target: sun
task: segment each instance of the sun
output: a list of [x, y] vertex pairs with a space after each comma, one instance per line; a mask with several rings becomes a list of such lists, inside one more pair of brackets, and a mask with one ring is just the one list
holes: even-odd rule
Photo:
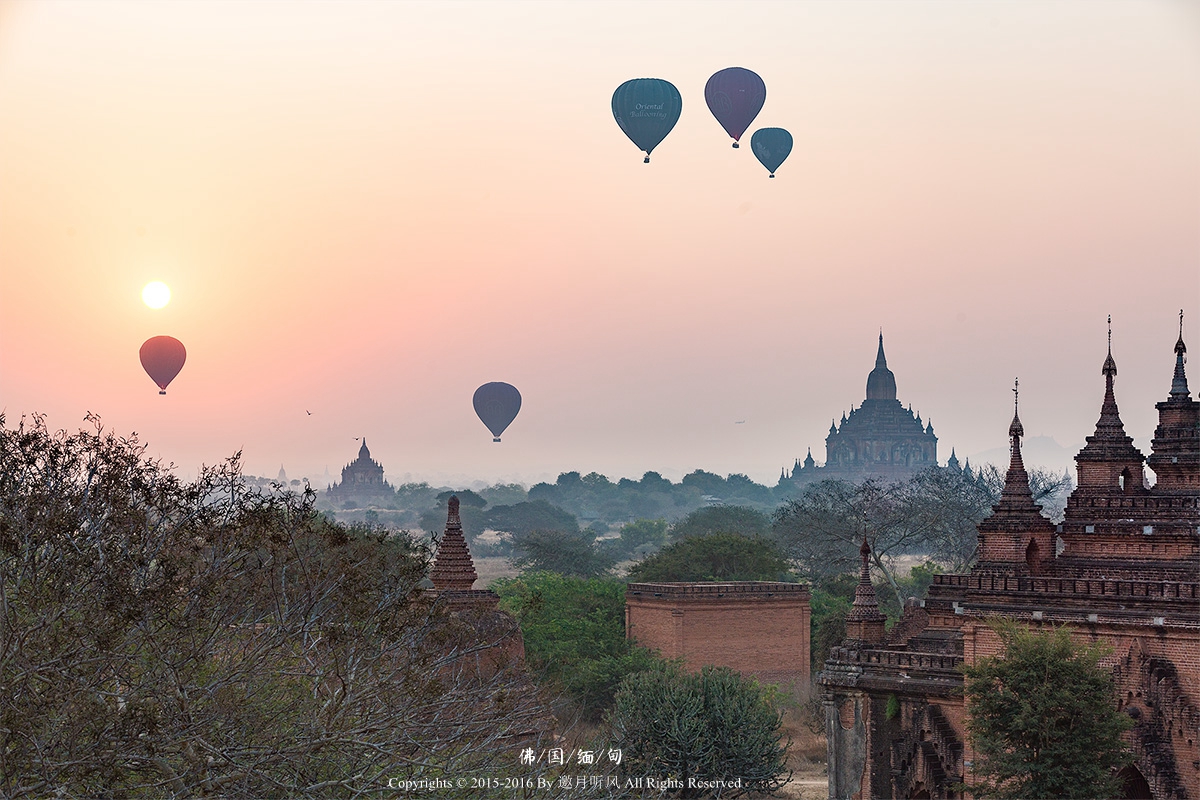
[[160, 281], [154, 281], [147, 284], [142, 291], [142, 299], [148, 307], [155, 309], [161, 309], [169, 303], [171, 296], [170, 288], [164, 283]]

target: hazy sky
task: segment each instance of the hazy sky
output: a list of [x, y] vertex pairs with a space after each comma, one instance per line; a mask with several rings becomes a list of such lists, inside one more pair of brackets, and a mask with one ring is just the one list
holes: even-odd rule
[[[881, 326], [901, 399], [934, 423], [941, 460], [1003, 448], [1018, 375], [1025, 431], [1075, 449], [1094, 428], [1102, 398], [1107, 314], [1112, 314], [1118, 400], [1127, 431], [1147, 454], [1158, 402], [1169, 390], [1180, 307], [1192, 352], [1200, 352], [1200, 20], [1193, 2], [539, 2], [9, 2], [0, 3], [0, 401], [11, 426], [23, 413], [44, 412], [54, 427], [77, 428], [88, 410], [188, 473], [240, 450], [251, 474], [337, 475], [364, 435], [392, 481], [546, 480], [569, 468], [635, 478], [652, 468], [675, 480], [696, 467], [771, 482], [810, 446], [820, 462], [831, 419], [862, 401]], [[706, 78], [728, 65], [753, 69], [766, 81], [767, 103], [752, 127], [787, 127], [796, 147], [773, 181], [746, 146], [736, 151], [703, 102]], [[682, 92], [683, 117], [647, 164], [611, 118], [612, 90], [631, 77], [667, 78]], [[524, 407], [498, 445], [473, 413], [470, 396], [484, 381], [510, 381], [523, 392]], [[161, 333], [184, 341], [189, 360], [163, 398], [137, 361], [141, 342]], [[173, 302], [157, 312], [141, 303], [141, 286], [157, 278], [172, 286]]]

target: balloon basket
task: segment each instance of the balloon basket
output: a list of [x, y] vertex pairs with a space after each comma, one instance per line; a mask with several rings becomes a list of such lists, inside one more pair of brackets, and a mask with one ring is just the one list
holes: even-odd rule
[[648, 155], [644, 158], [644, 162], [642, 163], [649, 164], [650, 162], [650, 158]]
[[776, 174], [772, 173], [768, 177], [773, 179], [776, 176], [774, 175]]
[[161, 395], [166, 395], [166, 391], [164, 390], [160, 390], [159, 393]]
[[492, 438], [494, 443], [498, 443], [502, 441], [501, 440], [499, 437]]
[[739, 149], [739, 143], [735, 141], [734, 143], [733, 141], [732, 147], [735, 149]]

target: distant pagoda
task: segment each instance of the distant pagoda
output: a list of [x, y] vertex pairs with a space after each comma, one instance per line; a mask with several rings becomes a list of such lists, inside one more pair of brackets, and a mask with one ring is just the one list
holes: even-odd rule
[[832, 422], [826, 441], [826, 463], [822, 466], [817, 466], [810, 451], [802, 463], [798, 458], [790, 477], [785, 471], [781, 479], [803, 484], [821, 480], [834, 479], [856, 482], [872, 477], [893, 481], [904, 479], [918, 472], [937, 465], [937, 440], [931, 422], [924, 424], [920, 416], [902, 405], [897, 398], [896, 379], [887, 364], [881, 331], [875, 365], [867, 379], [866, 398], [859, 407], [842, 416], [840, 424]]
[[394, 496], [394, 488], [383, 479], [384, 471], [382, 465], [372, 459], [364, 436], [357, 458], [343, 468], [341, 482], [328, 486], [326, 493], [326, 500], [336, 507], [361, 507], [381, 502]]

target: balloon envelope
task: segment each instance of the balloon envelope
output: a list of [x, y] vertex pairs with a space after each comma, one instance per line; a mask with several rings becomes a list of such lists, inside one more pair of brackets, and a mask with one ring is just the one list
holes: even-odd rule
[[494, 436], [493, 442], [499, 442], [502, 433], [516, 417], [521, 407], [521, 396], [518, 390], [510, 384], [502, 382], [490, 382], [479, 387], [474, 394], [473, 399], [474, 409], [481, 420]]
[[762, 78], [752, 71], [738, 67], [731, 67], [719, 71], [710, 77], [705, 87], [705, 98], [710, 111], [726, 131], [735, 141], [734, 146], [759, 113], [765, 101], [766, 88]]
[[770, 177], [774, 177], [774, 173], [788, 156], [792, 150], [793, 138], [787, 130], [780, 128], [764, 128], [756, 131], [751, 138], [751, 147], [759, 161], [770, 171]]
[[186, 357], [186, 351], [183, 344], [175, 338], [163, 335], [148, 339], [140, 348], [140, 360], [145, 371], [160, 388], [160, 394], [166, 394], [166, 388], [183, 367]]
[[676, 87], [668, 81], [650, 78], [628, 80], [617, 88], [612, 97], [612, 112], [617, 123], [625, 133], [641, 150], [645, 151], [647, 164], [651, 152], [666, 136], [678, 121], [682, 106], [681, 97]]

